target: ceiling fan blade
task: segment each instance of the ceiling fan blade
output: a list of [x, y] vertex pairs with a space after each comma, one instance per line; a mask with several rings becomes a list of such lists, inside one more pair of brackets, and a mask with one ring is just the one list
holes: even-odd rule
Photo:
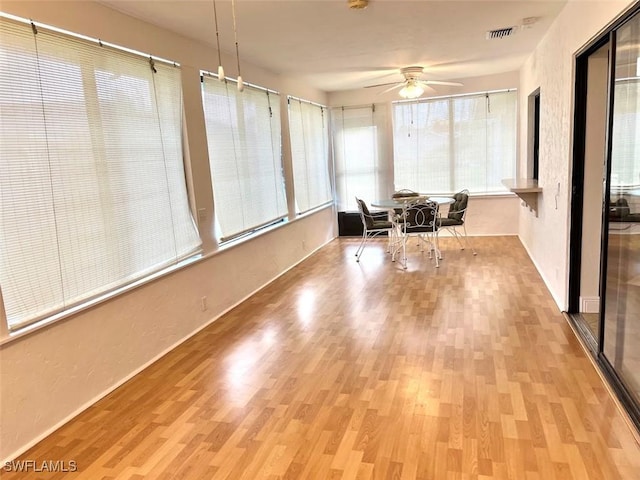
[[423, 83], [427, 85], [434, 85], [453, 86], [463, 86], [463, 84], [459, 82], [438, 81], [434, 80], [426, 80], [420, 82]]
[[400, 82], [402, 83], [398, 83], [392, 87], [389, 88], [379, 93], [382, 94], [383, 94], [391, 91], [402, 87], [406, 85], [405, 84], [404, 82]]
[[391, 85], [395, 85], [399, 82], [388, 82], [390, 83], [386, 83], [371, 85], [366, 86], [363, 88], [372, 88], [384, 86]]

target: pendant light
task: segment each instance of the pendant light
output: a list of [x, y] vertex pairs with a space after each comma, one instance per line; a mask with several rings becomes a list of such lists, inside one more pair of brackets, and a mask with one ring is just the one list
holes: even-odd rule
[[232, 10], [233, 24], [235, 44], [237, 63], [238, 74], [237, 81], [237, 85], [238, 91], [242, 92], [244, 90], [244, 86], [241, 74], [239, 56], [239, 50], [237, 36], [236, 14], [235, 9], [235, 0], [232, 0], [231, 5], [232, 3]]
[[216, 38], [218, 57], [218, 64], [219, 62], [218, 71], [218, 80], [222, 82], [225, 80], [224, 69], [222, 65], [221, 58], [221, 54], [219, 38], [219, 33], [217, 17], [216, 1], [213, 0], [214, 18], [216, 33]]

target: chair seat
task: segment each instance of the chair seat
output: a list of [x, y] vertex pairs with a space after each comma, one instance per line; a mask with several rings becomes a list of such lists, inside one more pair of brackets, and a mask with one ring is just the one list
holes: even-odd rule
[[388, 221], [373, 221], [373, 225], [372, 228], [375, 229], [389, 229], [393, 227], [392, 223]]
[[406, 232], [407, 234], [416, 233], [432, 233], [436, 231], [437, 231], [437, 227], [431, 226], [410, 226], [406, 228]]
[[441, 218], [438, 223], [440, 227], [459, 226], [463, 225], [463, 221], [451, 218], [445, 217], [446, 218]]

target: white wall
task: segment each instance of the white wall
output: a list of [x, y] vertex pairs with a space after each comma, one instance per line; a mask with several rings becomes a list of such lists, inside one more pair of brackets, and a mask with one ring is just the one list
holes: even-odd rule
[[[206, 46], [147, 24], [91, 2], [18, 2], [2, 1], [2, 11], [173, 60], [181, 63], [189, 161], [187, 168], [194, 206], [207, 209], [206, 220], [199, 225], [204, 240], [205, 258], [194, 264], [44, 328], [18, 338], [7, 338], [6, 328], [0, 334], [0, 460], [12, 458], [160, 356], [335, 237], [337, 231], [335, 211], [328, 208], [289, 223], [236, 246], [216, 252], [211, 215], [213, 205], [204, 122], [200, 94], [199, 69], [217, 71], [217, 52]], [[326, 95], [290, 78], [285, 79], [249, 65], [243, 65], [243, 77], [247, 81], [279, 91], [284, 99], [289, 94], [326, 104]], [[235, 59], [222, 57], [228, 75], [234, 75]], [[288, 149], [284, 148], [285, 171], [291, 171]], [[208, 310], [201, 312], [201, 299], [207, 297]], [[288, 138], [288, 129], [283, 129], [283, 138]], [[0, 324], [6, 320], [0, 312]]]
[[[572, 0], [567, 4], [536, 49], [521, 69], [519, 93], [521, 105], [526, 105], [527, 96], [539, 87], [541, 91], [541, 106], [539, 184], [543, 189], [538, 201], [538, 216], [523, 208], [520, 214], [519, 235], [522, 241], [560, 308], [566, 311], [568, 302], [568, 267], [572, 140], [575, 53], [633, 2], [629, 0]], [[521, 108], [520, 149], [520, 172], [526, 172], [527, 133], [526, 122], [528, 113]]]
[[606, 144], [608, 92], [609, 64], [608, 58], [609, 48], [608, 44], [589, 57], [586, 109], [585, 159], [584, 164], [584, 186], [581, 267], [580, 284], [580, 311], [587, 313], [598, 313], [587, 310], [587, 305], [592, 305], [591, 310], [595, 309], [599, 296], [602, 220], [603, 181]]
[[[500, 196], [489, 196], [471, 197], [466, 219], [466, 227], [469, 235], [518, 235], [519, 198], [512, 194]], [[518, 88], [519, 80], [519, 72], [510, 72], [501, 74], [461, 79], [462, 87], [452, 87], [438, 86], [436, 92], [426, 93], [422, 97], [452, 95]], [[328, 94], [329, 105], [333, 107], [342, 106], [378, 104], [387, 104], [401, 99], [396, 91], [379, 94], [380, 90], [384, 91], [385, 87], [375, 89], [363, 88], [355, 90], [332, 92]], [[390, 122], [387, 135], [392, 138], [392, 126]], [[392, 147], [392, 141], [385, 142]], [[388, 153], [392, 157], [393, 151]], [[391, 177], [388, 182], [393, 183]]]

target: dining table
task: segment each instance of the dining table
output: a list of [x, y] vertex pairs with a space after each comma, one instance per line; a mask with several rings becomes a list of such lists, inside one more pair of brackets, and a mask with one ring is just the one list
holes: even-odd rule
[[[401, 249], [404, 251], [406, 243], [403, 232], [402, 223], [406, 217], [405, 213], [408, 208], [418, 202], [430, 201], [438, 204], [438, 215], [440, 215], [440, 206], [453, 204], [455, 201], [453, 197], [441, 195], [436, 195], [418, 194], [418, 195], [387, 198], [375, 200], [371, 203], [372, 207], [389, 210], [389, 219], [395, 227], [392, 232], [392, 237], [390, 243], [390, 251], [393, 262]], [[404, 267], [406, 270], [406, 253], [404, 256]], [[436, 254], [441, 258], [441, 254], [438, 248]]]
[[454, 197], [444, 196], [416, 195], [418, 196], [412, 196], [392, 198], [386, 198], [375, 200], [371, 203], [372, 207], [394, 211], [399, 208], [404, 208], [418, 201], [423, 201], [428, 200], [437, 203], [439, 206], [444, 205], [449, 205], [455, 202]]

